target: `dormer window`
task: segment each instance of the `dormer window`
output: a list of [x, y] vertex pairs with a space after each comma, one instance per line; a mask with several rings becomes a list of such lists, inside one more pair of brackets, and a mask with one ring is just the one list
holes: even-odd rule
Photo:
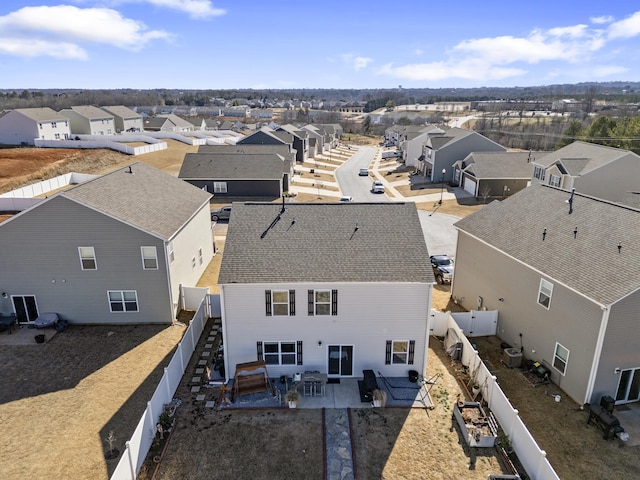
[[561, 186], [561, 178], [560, 176], [554, 175], [552, 174], [550, 177], [549, 184], [550, 186], [559, 187]]

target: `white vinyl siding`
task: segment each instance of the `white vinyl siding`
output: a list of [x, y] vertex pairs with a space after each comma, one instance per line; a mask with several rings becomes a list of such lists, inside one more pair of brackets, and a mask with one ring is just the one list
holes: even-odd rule
[[550, 303], [552, 295], [553, 289], [553, 284], [541, 278], [538, 295], [538, 303], [548, 309], [550, 308]]
[[148, 270], [158, 270], [158, 263], [157, 252], [156, 247], [152, 246], [141, 246], [141, 252], [143, 269]]
[[78, 247], [81, 265], [82, 270], [97, 270], [97, 264], [95, 252], [94, 247]]
[[125, 312], [138, 312], [138, 306], [137, 291], [124, 291], [108, 291], [108, 297], [110, 308], [110, 312], [114, 313]]

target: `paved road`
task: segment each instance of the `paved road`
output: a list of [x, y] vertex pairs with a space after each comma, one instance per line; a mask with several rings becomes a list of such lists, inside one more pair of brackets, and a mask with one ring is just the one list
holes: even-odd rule
[[[373, 147], [360, 147], [359, 151], [339, 168], [336, 172], [336, 177], [342, 191], [346, 195], [352, 196], [356, 202], [386, 202], [390, 201], [386, 195], [370, 193], [372, 178], [358, 176], [359, 169], [368, 167], [373, 160], [377, 149]], [[418, 212], [426, 243], [430, 254], [447, 254], [451, 256], [455, 255], [457, 243], [457, 230], [452, 226], [459, 218], [454, 216], [433, 212], [419, 210]]]
[[355, 202], [386, 202], [390, 200], [385, 194], [375, 194], [371, 193], [371, 189], [373, 178], [369, 176], [358, 176], [359, 168], [368, 168], [375, 156], [377, 149], [373, 147], [364, 146], [359, 148], [358, 152], [354, 155], [336, 170], [336, 178], [341, 190], [344, 195], [352, 196]]

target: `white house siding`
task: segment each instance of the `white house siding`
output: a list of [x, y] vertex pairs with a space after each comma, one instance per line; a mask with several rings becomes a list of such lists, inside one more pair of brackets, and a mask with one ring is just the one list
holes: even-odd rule
[[597, 403], [604, 394], [615, 398], [620, 375], [615, 373], [616, 367], [622, 370], [640, 368], [640, 349], [638, 344], [640, 337], [640, 322], [638, 322], [638, 313], [640, 309], [640, 292], [637, 291], [612, 305], [602, 349], [602, 354], [598, 368], [594, 391], [589, 401]]
[[[209, 204], [205, 204], [198, 212], [193, 220], [184, 226], [182, 230], [177, 233], [172, 240], [175, 259], [170, 267], [171, 287], [174, 315], [178, 306], [180, 285], [195, 286], [213, 257], [213, 238]], [[192, 261], [195, 257], [196, 267], [192, 269]], [[200, 260], [199, 249], [202, 249], [202, 264]]]
[[[169, 298], [167, 273], [163, 253], [163, 242], [159, 239], [60, 196], [56, 196], [0, 225], [0, 270], [3, 280], [3, 290], [10, 295], [35, 295], [39, 312], [57, 312], [65, 319], [73, 323], [95, 324], [170, 323], [173, 318]], [[136, 290], [138, 299], [139, 312], [111, 313], [107, 297], [108, 290]], [[96, 254], [97, 270], [81, 270], [78, 246], [93, 246]], [[159, 268], [155, 270], [143, 270], [140, 246], [156, 246]], [[11, 303], [5, 299], [1, 309], [11, 308]]]
[[[571, 351], [565, 376], [552, 369], [552, 380], [565, 390], [565, 392], [580, 404], [584, 402], [603, 313], [599, 305], [563, 286], [552, 278], [539, 273], [493, 248], [475, 240], [464, 232], [459, 230], [456, 257], [456, 271], [451, 293], [467, 310], [478, 309], [478, 297], [482, 297], [482, 306], [490, 310], [499, 309], [498, 334], [504, 341], [517, 348], [523, 346], [524, 358], [540, 361], [548, 366], [552, 365], [556, 341]], [[553, 283], [553, 291], [549, 311], [537, 302], [541, 277]]]
[[34, 145], [34, 139], [55, 140], [64, 139], [68, 136], [70, 131], [68, 121], [62, 120], [37, 122], [17, 111], [12, 111], [0, 118], [0, 144], [13, 145], [22, 145], [20, 144]]
[[[426, 370], [427, 324], [431, 287], [423, 284], [310, 284], [222, 285], [222, 311], [227, 374], [233, 376], [236, 364], [257, 360], [257, 341], [303, 341], [303, 365], [268, 366], [270, 375], [275, 376], [309, 370], [327, 371], [327, 345], [354, 345], [353, 377], [361, 377], [363, 369], [372, 369], [389, 377], [406, 376], [409, 370], [416, 370], [422, 373]], [[296, 316], [265, 316], [265, 290], [291, 290], [296, 290]], [[338, 316], [320, 315], [308, 316], [308, 289], [338, 289]], [[408, 341], [415, 340], [414, 365], [385, 365], [386, 340]]]

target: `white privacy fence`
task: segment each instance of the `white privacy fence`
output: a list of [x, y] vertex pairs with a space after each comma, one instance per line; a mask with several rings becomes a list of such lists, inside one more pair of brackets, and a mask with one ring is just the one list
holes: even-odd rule
[[[153, 137], [148, 135], [136, 134], [108, 135], [83, 135], [74, 135], [77, 140], [44, 140], [36, 139], [34, 144], [38, 147], [58, 148], [93, 149], [105, 148], [131, 155], [139, 155], [167, 149], [167, 142], [160, 141]], [[146, 145], [132, 146], [125, 143], [140, 142]]]
[[456, 323], [464, 332], [467, 337], [496, 335], [497, 329], [498, 310], [484, 311], [475, 311], [455, 313], [431, 310], [430, 315], [430, 334], [441, 337], [444, 337], [447, 331], [450, 317], [453, 317]]
[[546, 452], [540, 448], [520, 418], [517, 410], [513, 408], [509, 401], [500, 388], [497, 381], [481, 360], [478, 354], [454, 319], [452, 314], [448, 321], [446, 334], [455, 336], [454, 342], [462, 342], [461, 363], [468, 367], [470, 376], [481, 389], [482, 395], [505, 433], [509, 436], [510, 441], [519, 459], [527, 473], [533, 480], [559, 480], [558, 476], [546, 458]]
[[165, 369], [162, 377], [151, 399], [147, 402], [147, 406], [139, 421], [135, 430], [129, 441], [125, 442], [125, 450], [115, 470], [111, 476], [111, 480], [135, 480], [140, 469], [148, 453], [156, 434], [156, 425], [165, 405], [172, 401], [176, 390], [183, 376], [203, 330], [209, 315], [209, 308], [207, 300], [208, 296], [205, 294], [201, 299], [200, 305], [176, 350], [171, 360]]

